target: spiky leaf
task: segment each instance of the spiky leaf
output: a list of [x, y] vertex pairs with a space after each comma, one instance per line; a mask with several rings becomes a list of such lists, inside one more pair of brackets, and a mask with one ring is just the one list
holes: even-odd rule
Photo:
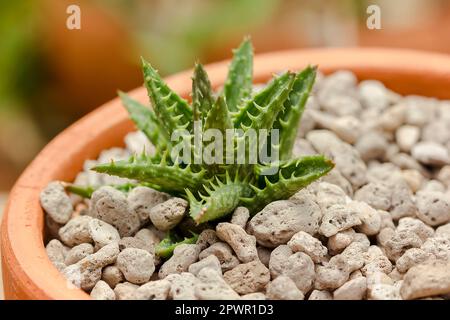
[[303, 113], [305, 105], [315, 80], [317, 68], [309, 66], [305, 69], [296, 75], [289, 97], [284, 103], [284, 110], [278, 114], [278, 117], [273, 126], [275, 129], [279, 129], [280, 159], [285, 160], [291, 158], [292, 149], [297, 135], [299, 121]]
[[187, 188], [194, 189], [198, 189], [207, 181], [204, 179], [205, 171], [193, 172], [189, 165], [184, 168], [177, 163], [171, 164], [168, 159], [167, 153], [165, 153], [161, 160], [157, 162], [150, 157], [145, 155], [131, 157], [129, 160], [115, 161], [110, 163], [98, 165], [91, 169], [98, 172], [136, 180], [147, 183], [159, 186], [160, 190], [170, 193], [177, 192], [182, 192]]
[[[229, 112], [225, 101], [223, 97], [219, 96], [210, 110], [207, 115], [204, 126], [204, 131], [211, 129], [219, 130], [222, 134], [222, 141], [214, 141], [219, 137], [214, 137], [213, 141], [204, 141], [203, 146], [203, 151], [207, 151], [208, 149], [213, 148], [214, 152], [218, 152], [217, 143], [221, 143], [224, 151], [226, 140], [226, 129], [232, 129], [233, 125], [231, 120], [231, 116]], [[212, 174], [217, 174], [220, 170], [220, 164], [216, 163], [211, 164], [207, 165], [204, 160], [204, 167]], [[222, 152], [222, 155], [215, 155], [222, 164], [226, 162], [226, 154]]]
[[282, 108], [284, 103], [287, 98], [292, 87], [295, 75], [289, 71], [274, 79], [270, 83], [243, 106], [239, 109], [234, 118], [234, 124], [235, 128], [243, 128], [245, 132], [249, 127], [256, 130], [263, 129], [270, 129]]
[[166, 128], [169, 138], [176, 129], [186, 129], [191, 130], [192, 124], [192, 111], [187, 102], [187, 101], [178, 96], [174, 91], [169, 88], [156, 71], [149, 63], [142, 59], [144, 77], [145, 85], [154, 109], [160, 121]]
[[252, 88], [253, 60], [253, 48], [250, 39], [246, 38], [241, 44], [238, 49], [234, 50], [234, 54], [224, 86], [223, 93], [230, 111], [236, 111], [244, 99], [250, 97]]
[[[254, 215], [266, 205], [271, 202], [282, 199], [287, 199], [298, 191], [329, 172], [334, 166], [333, 162], [320, 155], [316, 156], [309, 156], [284, 162], [279, 165], [278, 174], [267, 176], [262, 176], [264, 185], [260, 187], [252, 186], [256, 196], [243, 199], [242, 201]], [[268, 169], [258, 165], [256, 172], [258, 174]]]
[[192, 86], [192, 107], [193, 111], [194, 121], [200, 120], [203, 121], [214, 103], [214, 100], [212, 91], [210, 81], [206, 72], [201, 64], [198, 63], [195, 65]]
[[207, 195], [201, 193], [198, 197], [202, 200], [198, 200], [189, 189], [186, 189], [186, 193], [190, 204], [190, 216], [197, 224], [218, 219], [223, 217], [232, 212], [240, 203], [242, 198], [250, 197], [253, 192], [247, 181], [240, 181], [236, 177], [233, 181], [227, 174], [225, 184], [218, 179], [215, 184], [211, 182], [209, 186], [204, 186]]
[[157, 149], [159, 151], [167, 150], [170, 145], [170, 140], [168, 136], [167, 132], [153, 111], [147, 107], [141, 104], [137, 101], [133, 99], [128, 95], [122, 92], [118, 92], [123, 104], [129, 113], [131, 118], [136, 125], [138, 129], [142, 131], [153, 144]]
[[219, 96], [208, 113], [205, 122], [204, 130], [213, 129], [217, 129], [224, 133], [225, 133], [226, 129], [232, 129], [233, 125], [231, 120], [231, 116], [228, 110], [227, 105], [223, 97]]

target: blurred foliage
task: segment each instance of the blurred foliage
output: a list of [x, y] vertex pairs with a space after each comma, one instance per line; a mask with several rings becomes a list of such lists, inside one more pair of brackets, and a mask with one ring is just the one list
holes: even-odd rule
[[219, 47], [223, 47], [224, 43], [241, 39], [243, 35], [265, 22], [272, 16], [282, 1], [278, 0], [195, 0], [188, 1], [170, 0], [133, 1], [125, 0], [115, 0], [111, 1], [99, 0], [98, 1], [109, 5], [109, 9], [119, 14], [132, 31], [145, 55], [154, 65], [159, 67], [162, 74], [172, 73], [188, 67], [192, 67], [192, 62], [203, 57], [207, 52]]
[[13, 182], [17, 174], [42, 146], [44, 142], [33, 120], [28, 113], [29, 107], [28, 96], [38, 90], [41, 77], [45, 74], [43, 65], [39, 62], [37, 30], [36, 1], [29, 0], [21, 1], [13, 1], [1, 0], [0, 5], [0, 140], [0, 188], [4, 188]]
[[0, 5], [0, 73], [0, 109], [13, 109], [22, 108], [23, 104], [22, 98], [26, 96], [36, 89], [36, 83], [39, 83], [40, 77], [44, 74], [42, 65], [39, 61], [37, 30], [36, 1], [29, 0], [21, 1], [13, 1], [1, 0]]

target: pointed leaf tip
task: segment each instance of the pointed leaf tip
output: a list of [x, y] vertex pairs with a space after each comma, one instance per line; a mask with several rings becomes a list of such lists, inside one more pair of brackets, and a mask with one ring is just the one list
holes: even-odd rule
[[233, 56], [223, 90], [223, 94], [225, 97], [228, 107], [231, 112], [237, 111], [240, 104], [251, 95], [252, 88], [253, 66], [253, 48], [250, 39], [244, 39], [238, 48], [233, 51]]

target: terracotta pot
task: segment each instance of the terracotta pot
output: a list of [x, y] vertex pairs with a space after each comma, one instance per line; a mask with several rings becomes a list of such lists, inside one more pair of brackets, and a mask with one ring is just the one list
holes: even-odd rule
[[[39, 193], [50, 180], [72, 180], [81, 168], [85, 159], [95, 158], [102, 149], [122, 145], [123, 136], [134, 128], [119, 100], [116, 99], [99, 108], [64, 131], [51, 142], [46, 147], [29, 166], [18, 180], [12, 190], [5, 210], [1, 232], [1, 245], [5, 298], [10, 299], [88, 299], [89, 295], [78, 289], [70, 289], [62, 275], [53, 266], [47, 257], [43, 242], [44, 215], [39, 203]], [[450, 56], [401, 50], [371, 49], [319, 49], [314, 50], [287, 51], [260, 55], [255, 58], [255, 81], [265, 81], [275, 72], [285, 69], [297, 70], [303, 68], [307, 64], [318, 64], [323, 72], [327, 73], [342, 69], [352, 70], [361, 79], [378, 79], [397, 92], [404, 94], [416, 94], [450, 99]], [[181, 95], [187, 96], [191, 88], [191, 70], [167, 78], [168, 84]], [[224, 82], [228, 62], [221, 62], [207, 66], [213, 86], [217, 87]], [[143, 102], [147, 101], [146, 92], [142, 87], [130, 93], [137, 99]]]

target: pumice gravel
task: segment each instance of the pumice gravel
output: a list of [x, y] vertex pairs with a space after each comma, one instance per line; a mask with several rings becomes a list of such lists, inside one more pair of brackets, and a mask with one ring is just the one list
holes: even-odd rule
[[[334, 162], [335, 167], [327, 174], [286, 198], [272, 201], [255, 212], [241, 203], [225, 218], [198, 225], [189, 221], [190, 201], [181, 195], [175, 195], [144, 185], [120, 189], [113, 187], [119, 185], [133, 185], [136, 181], [96, 172], [89, 169], [110, 160], [119, 161], [143, 150], [150, 154], [158, 153], [140, 130], [125, 136], [126, 147], [104, 150], [97, 160], [88, 160], [72, 185], [88, 189], [95, 186], [89, 197], [81, 197], [63, 182], [53, 181], [41, 192], [41, 204], [46, 213], [47, 234], [50, 239], [46, 246], [49, 259], [61, 273], [96, 300], [152, 299], [195, 300], [224, 299], [262, 300], [363, 300], [450, 299], [450, 102], [416, 96], [402, 96], [391, 91], [376, 79], [358, 82], [354, 74], [348, 71], [339, 71], [327, 76], [318, 73], [293, 144], [293, 157], [323, 155]], [[186, 232], [181, 237], [173, 232], [175, 227]]]

